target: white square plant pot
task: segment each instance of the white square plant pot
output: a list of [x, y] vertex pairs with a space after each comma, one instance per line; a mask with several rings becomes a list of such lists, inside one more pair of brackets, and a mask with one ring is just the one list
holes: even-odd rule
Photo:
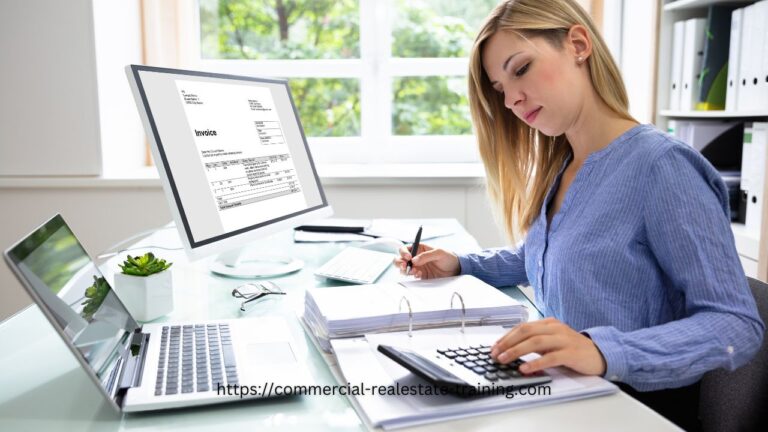
[[172, 274], [169, 269], [149, 276], [137, 276], [115, 273], [115, 290], [118, 296], [136, 320], [141, 321], [151, 321], [169, 313], [173, 310]]

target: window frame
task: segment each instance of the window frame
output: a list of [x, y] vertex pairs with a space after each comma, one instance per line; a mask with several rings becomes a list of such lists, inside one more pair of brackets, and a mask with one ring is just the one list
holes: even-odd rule
[[[479, 163], [479, 154], [476, 148], [474, 135], [393, 135], [392, 130], [393, 94], [392, 80], [399, 77], [421, 77], [438, 76], [467, 78], [468, 58], [403, 58], [391, 57], [393, 0], [359, 0], [360, 59], [264, 60], [236, 60], [202, 59], [200, 46], [201, 34], [199, 2], [194, 2], [193, 38], [183, 45], [186, 49], [182, 55], [193, 69], [238, 75], [289, 78], [351, 78], [359, 80], [360, 96], [360, 136], [340, 137], [307, 137], [315, 160], [319, 163]], [[312, 70], [311, 75], [302, 71]]]

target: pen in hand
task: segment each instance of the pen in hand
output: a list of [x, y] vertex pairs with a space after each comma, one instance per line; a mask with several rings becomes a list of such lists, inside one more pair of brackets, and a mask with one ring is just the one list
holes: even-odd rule
[[422, 232], [422, 226], [420, 226], [418, 230], [414, 241], [410, 249], [411, 253], [411, 260], [408, 261], [406, 268], [406, 274], [410, 274], [413, 265], [412, 260], [416, 255], [418, 251], [421, 236]]

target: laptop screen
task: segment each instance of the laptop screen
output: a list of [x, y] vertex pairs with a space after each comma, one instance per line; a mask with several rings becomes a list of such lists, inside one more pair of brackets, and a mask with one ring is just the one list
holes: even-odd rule
[[131, 336], [139, 326], [116, 295], [61, 216], [57, 215], [6, 252], [6, 256], [19, 275], [24, 280], [33, 297], [62, 336], [66, 338], [81, 356], [81, 361], [90, 366], [101, 386], [110, 397], [114, 397], [122, 368], [130, 351]]

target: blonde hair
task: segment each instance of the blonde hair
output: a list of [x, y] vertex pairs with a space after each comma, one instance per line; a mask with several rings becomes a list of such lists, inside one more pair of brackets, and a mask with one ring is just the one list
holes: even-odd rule
[[523, 237], [538, 216], [547, 192], [565, 161], [572, 152], [566, 136], [549, 137], [523, 123], [504, 104], [504, 96], [492, 88], [490, 81], [483, 68], [481, 56], [485, 41], [498, 31], [514, 32], [524, 37], [542, 37], [559, 50], [571, 26], [579, 24], [586, 28], [592, 43], [592, 52], [587, 61], [592, 84], [603, 102], [620, 116], [634, 121], [628, 111], [628, 99], [620, 73], [597, 29], [587, 13], [574, 0], [508, 0], [498, 4], [486, 19], [474, 42], [469, 61], [469, 102], [480, 154], [485, 166], [489, 194], [503, 218], [504, 227], [513, 244]]

